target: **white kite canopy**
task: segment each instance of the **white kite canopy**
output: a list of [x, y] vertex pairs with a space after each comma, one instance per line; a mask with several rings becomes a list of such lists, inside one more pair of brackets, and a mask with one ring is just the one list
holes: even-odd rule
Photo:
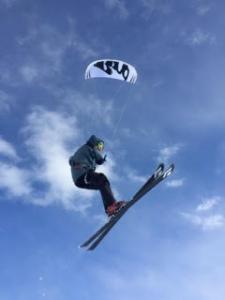
[[135, 83], [137, 79], [137, 73], [135, 68], [131, 65], [125, 62], [119, 60], [113, 59], [102, 59], [93, 62], [89, 64], [85, 72], [85, 79], [94, 78], [108, 78], [120, 80], [125, 81], [132, 83]]

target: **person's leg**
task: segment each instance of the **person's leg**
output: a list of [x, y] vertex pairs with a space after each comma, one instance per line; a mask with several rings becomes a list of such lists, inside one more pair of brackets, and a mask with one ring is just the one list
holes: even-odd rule
[[108, 206], [109, 206], [116, 201], [114, 197], [113, 193], [111, 189], [110, 183], [106, 176], [105, 175], [101, 173], [97, 173], [92, 171], [82, 176], [76, 181], [76, 185], [81, 188], [89, 189], [94, 190], [99, 190], [101, 194], [105, 210], [106, 210]]

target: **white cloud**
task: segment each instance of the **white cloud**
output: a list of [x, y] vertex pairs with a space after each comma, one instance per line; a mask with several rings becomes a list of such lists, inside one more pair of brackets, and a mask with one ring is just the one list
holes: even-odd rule
[[[140, 299], [144, 300], [151, 299], [165, 299], [169, 300], [180, 299], [181, 294], [183, 300], [196, 299], [203, 300], [219, 300], [223, 299], [225, 294], [224, 279], [224, 239], [223, 232], [218, 232], [218, 234], [206, 235], [198, 235], [198, 239], [184, 237], [181, 239], [164, 235], [161, 239], [157, 233], [157, 243], [154, 243], [154, 251], [149, 255], [148, 251], [142, 251], [138, 254], [139, 247], [132, 244], [127, 243], [126, 247], [131, 252], [131, 256], [127, 255], [127, 250], [122, 252], [123, 258], [123, 264], [121, 264], [121, 257], [112, 257], [113, 261], [111, 265], [99, 264], [90, 265], [90, 272], [94, 278], [101, 282], [102, 290], [99, 298], [104, 299], [104, 295], [108, 295], [107, 300], [118, 299], [129, 300]], [[152, 248], [154, 238], [149, 243], [145, 242], [145, 248], [148, 249]]]
[[108, 218], [106, 214], [95, 214], [94, 216], [93, 214], [93, 220], [98, 224], [100, 225], [98, 226], [101, 226], [107, 222], [108, 220]]
[[129, 12], [127, 7], [126, 6], [125, 2], [121, 0], [104, 0], [106, 6], [109, 10], [113, 10], [116, 11], [119, 15], [121, 19], [127, 19], [129, 16]]
[[30, 176], [29, 172], [23, 169], [17, 167], [13, 165], [0, 162], [0, 187], [1, 189], [5, 189], [11, 196], [16, 197], [28, 196], [31, 193], [32, 189], [30, 183]]
[[202, 200], [202, 203], [197, 206], [196, 211], [199, 212], [204, 211], [208, 211], [212, 209], [214, 207], [221, 201], [221, 197], [217, 196], [213, 197]]
[[175, 155], [179, 152], [182, 147], [182, 145], [178, 144], [176, 144], [176, 145], [164, 147], [161, 150], [160, 148], [159, 154], [157, 158], [158, 161], [161, 162], [167, 162]]
[[107, 157], [107, 162], [104, 164], [98, 167], [98, 172], [102, 172], [103, 173], [109, 178], [110, 178], [111, 181], [115, 181], [119, 180], [119, 178], [117, 174], [116, 174], [114, 170], [115, 170], [115, 166], [116, 166], [115, 162], [113, 158], [113, 155], [109, 153], [109, 157]]
[[14, 145], [12, 145], [8, 142], [5, 140], [0, 136], [0, 155], [3, 155], [10, 158], [18, 160], [18, 157], [16, 151], [13, 146]]
[[20, 47], [22, 47], [25, 52], [27, 48], [29, 52], [24, 58], [27, 58], [19, 68], [19, 72], [23, 79], [29, 83], [38, 78], [41, 82], [45, 81], [46, 77], [53, 77], [55, 78], [56, 74], [61, 74], [63, 71], [65, 66], [65, 62], [68, 52], [77, 54], [82, 60], [92, 59], [98, 55], [98, 52], [92, 47], [90, 42], [85, 42], [84, 38], [79, 36], [74, 29], [74, 25], [69, 23], [69, 28], [67, 32], [63, 33], [48, 25], [42, 25], [35, 28], [33, 24], [32, 24], [27, 33], [22, 36], [17, 37], [17, 42]]
[[165, 15], [170, 14], [172, 10], [171, 4], [169, 4], [167, 0], [166, 2], [163, 0], [141, 0], [141, 4], [142, 4], [144, 10], [143, 17], [147, 19], [151, 18], [151, 17], [154, 12], [158, 12]]
[[196, 214], [182, 213], [182, 216], [193, 224], [200, 227], [204, 230], [212, 230], [224, 227], [225, 221], [224, 215], [218, 214], [207, 216], [200, 216]]
[[215, 42], [215, 37], [211, 34], [200, 29], [196, 29], [189, 35], [185, 33], [184, 34], [186, 43], [191, 46], [199, 46], [203, 44], [214, 44]]
[[[77, 124], [77, 120], [75, 116], [68, 115], [61, 112], [56, 112], [47, 110], [41, 107], [36, 107], [28, 117], [26, 126], [23, 130], [26, 139], [26, 143], [28, 150], [34, 158], [33, 169], [33, 182], [40, 182], [46, 186], [46, 192], [41, 196], [33, 196], [31, 199], [34, 204], [47, 205], [54, 203], [61, 203], [66, 209], [73, 209], [84, 213], [87, 208], [92, 205], [90, 200], [93, 195], [96, 195], [96, 193], [89, 191], [76, 188], [72, 181], [68, 159], [75, 149], [71, 150], [71, 148], [81, 144], [80, 137], [82, 133]], [[114, 171], [115, 164], [112, 158], [108, 158], [106, 164], [98, 169], [99, 172], [103, 172], [112, 180], [118, 179]]]
[[51, 64], [51, 69], [55, 69], [53, 70], [59, 72], [62, 68], [64, 56], [69, 46], [70, 42], [65, 35], [64, 39], [60, 36], [56, 36], [56, 38], [54, 39], [49, 39], [43, 40], [40, 44], [41, 50], [44, 56], [45, 60]]
[[209, 5], [201, 5], [197, 7], [197, 14], [201, 16], [205, 16], [208, 12], [209, 14], [210, 9], [211, 11], [211, 6]]
[[89, 127], [98, 127], [98, 126], [102, 127], [103, 124], [111, 128], [116, 125], [113, 122], [113, 117], [115, 112], [113, 102], [110, 100], [104, 99], [100, 99], [92, 95], [87, 95], [85, 96], [72, 89], [64, 89], [63, 91], [55, 89], [51, 91], [61, 102], [63, 98], [64, 103], [69, 106], [69, 110], [75, 115], [79, 116], [79, 120], [84, 119], [88, 119]]
[[170, 180], [166, 182], [166, 184], [168, 187], [175, 188], [182, 187], [184, 184], [184, 179], [173, 179], [175, 180]]
[[25, 81], [27, 81], [29, 83], [33, 81], [34, 80], [39, 77], [39, 71], [37, 67], [31, 64], [26, 64], [21, 67], [20, 72]]
[[[10, 176], [6, 175], [7, 187], [8, 191], [12, 188], [11, 194], [15, 196], [18, 185], [13, 185], [15, 175], [19, 183], [20, 178], [21, 188], [30, 193], [28, 199], [31, 203], [44, 206], [50, 204], [59, 203], [68, 209], [72, 209], [85, 212], [87, 207], [92, 205], [90, 199], [97, 193], [76, 188], [72, 181], [68, 159], [78, 145], [83, 143], [88, 137], [84, 133], [83, 120], [89, 120], [89, 125], [95, 130], [103, 124], [110, 127], [112, 126], [113, 107], [111, 101], [102, 101], [92, 96], [84, 97], [73, 90], [66, 90], [54, 89], [55, 99], [63, 100], [64, 108], [70, 112], [65, 114], [62, 109], [58, 112], [49, 110], [42, 107], [34, 107], [31, 113], [27, 116], [24, 128], [22, 130], [23, 136], [25, 140], [25, 145], [32, 158], [33, 163], [30, 171], [21, 169], [21, 173], [15, 164], [13, 168], [15, 174], [10, 185]], [[109, 177], [110, 181], [115, 181], [119, 179], [115, 171], [115, 162], [112, 155], [108, 155], [107, 163], [98, 169], [99, 172], [103, 172]], [[15, 148], [4, 140], [0, 138], [0, 152], [11, 159], [18, 159]], [[42, 185], [41, 189], [36, 189], [36, 185]], [[22, 195], [20, 189], [17, 194]], [[26, 180], [23, 179], [26, 172]], [[79, 118], [79, 123], [77, 120], [77, 115]], [[32, 188], [27, 189], [27, 185]]]
[[68, 50], [72, 50], [78, 53], [82, 59], [90, 59], [95, 57], [98, 55], [97, 51], [92, 48], [90, 44], [85, 42], [83, 38], [82, 38], [75, 32], [73, 28], [69, 29], [68, 33], [63, 34], [53, 28], [49, 26], [41, 26], [38, 37], [40, 41], [40, 48], [45, 57], [52, 63], [53, 63], [56, 70], [61, 69], [63, 61]]
[[148, 10], [146, 11], [150, 14], [152, 14], [152, 13], [156, 8], [156, 4], [155, 0], [142, 0], [141, 2], [145, 10]]
[[17, 39], [16, 39], [19, 45], [22, 46], [26, 45], [29, 42], [33, 42], [36, 37], [38, 33], [38, 32], [37, 28], [34, 28], [29, 26], [28, 31], [25, 35], [18, 36]]
[[[46, 110], [38, 106], [27, 118], [27, 124], [24, 130], [23, 130], [27, 138], [26, 143], [28, 149], [34, 157], [34, 175], [36, 180], [47, 185], [47, 191], [43, 200], [39, 199], [33, 199], [34, 202], [43, 205], [55, 202], [59, 202], [68, 208], [77, 208], [76, 203], [72, 201], [75, 199], [77, 194], [86, 196], [90, 193], [81, 193], [73, 186], [68, 163], [68, 159], [71, 154], [69, 147], [69, 144], [74, 140], [74, 145], [79, 135], [79, 130], [76, 124], [76, 119], [56, 112]], [[87, 203], [83, 203], [86, 209]], [[85, 209], [83, 208], [79, 207], [79, 209]]]
[[74, 36], [72, 43], [72, 46], [75, 51], [79, 53], [79, 54], [83, 60], [92, 59], [98, 57], [99, 55], [98, 51], [96, 50], [87, 43], [86, 42], [81, 40], [82, 39], [77, 36]]
[[222, 198], [218, 196], [217, 196], [212, 197], [203, 199], [201, 203], [198, 205], [194, 211], [189, 213], [185, 212], [181, 213], [182, 216], [191, 223], [203, 229], [204, 230], [212, 230], [220, 228], [224, 226], [225, 224], [225, 217], [220, 213], [213, 213], [212, 210], [221, 200]]
[[135, 170], [131, 168], [126, 168], [126, 171], [125, 169], [127, 176], [127, 178], [133, 182], [138, 183], [144, 184], [142, 183], [146, 182], [147, 178], [148, 178], [147, 176], [139, 175], [136, 170]]
[[0, 91], [0, 113], [4, 111], [5, 113], [5, 111], [9, 111], [10, 107], [10, 104], [12, 100], [10, 96], [5, 92], [1, 90]]

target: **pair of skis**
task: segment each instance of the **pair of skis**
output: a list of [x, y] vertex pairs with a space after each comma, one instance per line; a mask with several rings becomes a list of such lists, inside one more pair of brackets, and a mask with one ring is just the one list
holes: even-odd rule
[[100, 243], [113, 227], [127, 211], [131, 206], [132, 206], [139, 200], [147, 193], [162, 181], [170, 175], [171, 175], [175, 167], [174, 164], [168, 165], [170, 166], [165, 169], [164, 164], [160, 164], [152, 175], [147, 181], [138, 191], [133, 197], [132, 199], [128, 201], [124, 207], [117, 213], [109, 219], [109, 221], [105, 224], [98, 230], [86, 241], [81, 245], [79, 246], [82, 248], [86, 248], [86, 250], [94, 250]]

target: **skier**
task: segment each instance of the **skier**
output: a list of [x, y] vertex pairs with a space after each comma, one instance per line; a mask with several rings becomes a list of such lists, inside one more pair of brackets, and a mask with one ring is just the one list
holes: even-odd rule
[[124, 201], [116, 201], [112, 192], [109, 181], [105, 174], [95, 172], [96, 168], [96, 165], [102, 165], [106, 160], [106, 154], [103, 158], [102, 153], [104, 149], [104, 141], [98, 138], [94, 134], [88, 139], [87, 143], [80, 147], [69, 160], [69, 163], [71, 167], [71, 172], [74, 184], [78, 187], [81, 188], [93, 190], [99, 190], [101, 194], [105, 211], [108, 216], [110, 217], [117, 213], [121, 208], [125, 206], [126, 202]]

